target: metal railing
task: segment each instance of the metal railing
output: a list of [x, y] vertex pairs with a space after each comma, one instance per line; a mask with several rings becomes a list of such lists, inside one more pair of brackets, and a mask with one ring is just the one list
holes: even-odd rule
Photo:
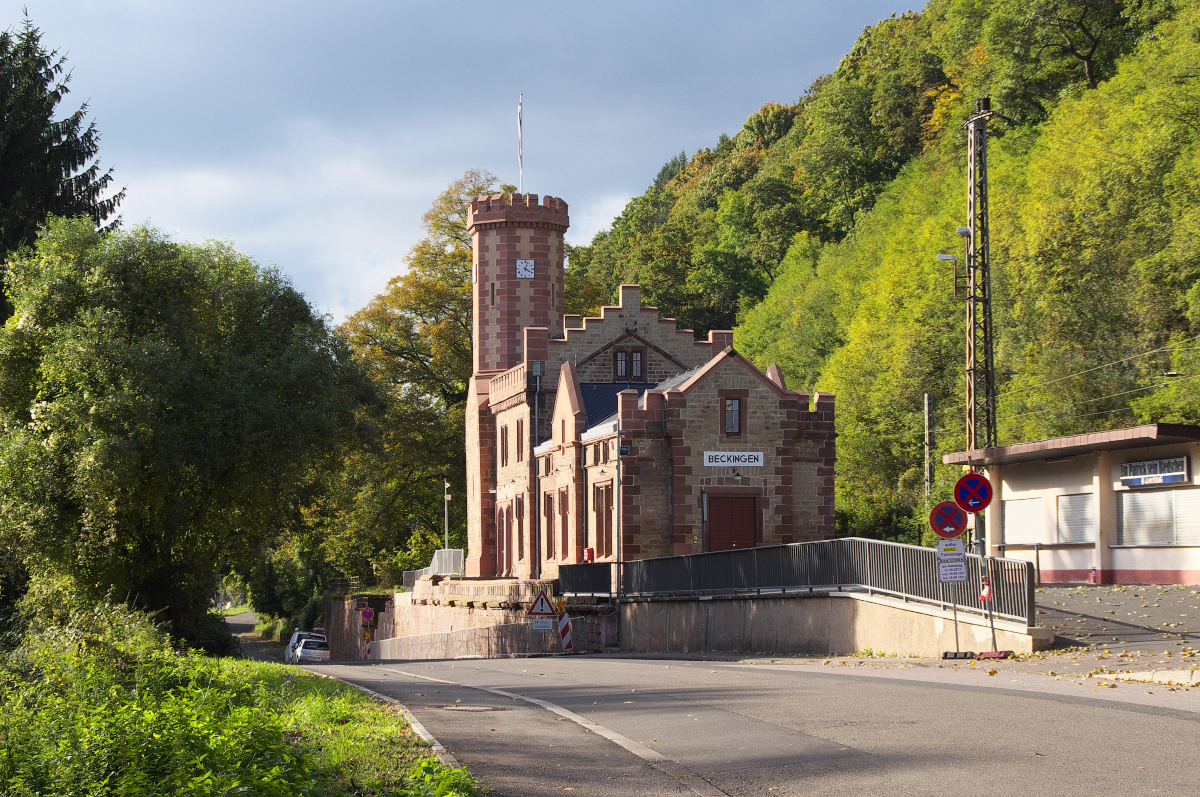
[[[953, 602], [960, 610], [984, 615], [989, 608], [996, 617], [1035, 625], [1034, 582], [1032, 562], [966, 554], [967, 582], [944, 584], [938, 578], [938, 561], [936, 549], [861, 538], [840, 539], [640, 560], [622, 563], [623, 596], [632, 597], [733, 594], [856, 589], [950, 609]], [[572, 585], [599, 580], [599, 571], [609, 564], [571, 566], [575, 568], [598, 568], [592, 573], [574, 572]], [[988, 607], [980, 599], [981, 576], [989, 572], [993, 599]], [[563, 594], [575, 592], [563, 585]]]
[[561, 594], [588, 595], [608, 595], [612, 592], [615, 563], [590, 563], [588, 564], [560, 565], [558, 570], [559, 590]]
[[[479, 658], [563, 653], [561, 637], [557, 629], [550, 631], [534, 631], [530, 623], [513, 623], [477, 628], [468, 628], [455, 631], [406, 636], [375, 641], [372, 646], [371, 659], [429, 660], [434, 659]], [[585, 617], [570, 617], [574, 651], [587, 652]]]
[[434, 552], [430, 566], [419, 570], [403, 571], [402, 582], [404, 590], [411, 590], [417, 580], [426, 575], [465, 575], [465, 551], [461, 549], [439, 549]]

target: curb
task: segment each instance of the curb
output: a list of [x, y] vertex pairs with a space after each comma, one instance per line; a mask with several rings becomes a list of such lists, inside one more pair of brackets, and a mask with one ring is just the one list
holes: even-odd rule
[[1200, 669], [1153, 670], [1144, 672], [1128, 673], [1099, 673], [1094, 676], [1099, 679], [1109, 679], [1180, 686], [1200, 686]]
[[322, 673], [312, 673], [321, 677], [336, 680], [382, 701], [398, 707], [415, 732], [425, 741], [430, 744], [431, 749], [440, 762], [447, 766], [457, 769], [462, 766], [457, 760], [423, 725], [406, 706], [394, 698], [374, 691], [370, 689], [336, 677]]

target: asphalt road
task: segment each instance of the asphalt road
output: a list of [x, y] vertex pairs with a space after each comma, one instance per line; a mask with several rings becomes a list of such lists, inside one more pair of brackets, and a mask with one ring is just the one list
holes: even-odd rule
[[1200, 780], [1200, 690], [1171, 690], [1142, 684], [1105, 688], [1088, 679], [1052, 678], [1041, 672], [996, 672], [977, 667], [830, 662], [749, 663], [580, 656], [573, 657], [331, 665], [313, 668], [401, 700], [436, 738], [495, 794], [522, 797], [573, 792], [589, 795], [919, 795], [993, 792], [1026, 795], [1126, 795], [1195, 793]]

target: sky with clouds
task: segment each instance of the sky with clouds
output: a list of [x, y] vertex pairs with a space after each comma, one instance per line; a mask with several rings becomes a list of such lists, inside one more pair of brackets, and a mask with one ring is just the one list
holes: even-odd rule
[[65, 53], [73, 81], [64, 111], [86, 101], [102, 135], [101, 158], [129, 193], [121, 209], [126, 224], [148, 222], [184, 240], [227, 239], [260, 262], [278, 265], [319, 309], [339, 321], [385, 289], [388, 280], [403, 271], [403, 256], [421, 235], [418, 219], [435, 195], [468, 168], [488, 169], [503, 181], [517, 183], [516, 101], [524, 93], [525, 190], [564, 198], [571, 207], [571, 243], [586, 243], [651, 182], [661, 165], [675, 154], [714, 145], [721, 132], [736, 133], [744, 120], [766, 101], [794, 102], [817, 75], [832, 71], [864, 27], [909, 7], [896, 0], [757, 2], [453, 2], [195, 2], [0, 0], [0, 27], [18, 27], [25, 7], [49, 45]]

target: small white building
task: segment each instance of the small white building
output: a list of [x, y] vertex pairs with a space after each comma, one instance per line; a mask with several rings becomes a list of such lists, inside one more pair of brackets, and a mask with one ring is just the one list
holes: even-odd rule
[[1042, 583], [1200, 584], [1200, 482], [1191, 467], [1200, 450], [1200, 426], [1151, 424], [1124, 429], [1072, 436], [945, 455], [944, 464], [983, 464], [996, 492], [985, 516], [986, 541], [990, 554], [1034, 562]]

